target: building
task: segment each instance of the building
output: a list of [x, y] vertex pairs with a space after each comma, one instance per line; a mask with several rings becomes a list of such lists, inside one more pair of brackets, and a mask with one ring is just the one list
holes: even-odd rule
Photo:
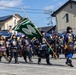
[[46, 26], [44, 27], [40, 27], [38, 28], [40, 32], [41, 31], [45, 31], [45, 33], [47, 33], [51, 34], [56, 31], [56, 26]]
[[0, 30], [7, 30], [11, 29], [16, 25], [17, 25], [20, 20], [22, 20], [22, 17], [18, 14], [15, 14], [11, 15], [0, 17]]
[[51, 15], [51, 16], [56, 17], [56, 27], [59, 33], [60, 32], [64, 32], [66, 30], [67, 26], [71, 26], [73, 28], [73, 32], [76, 33], [76, 1], [70, 0], [68, 1], [62, 6]]

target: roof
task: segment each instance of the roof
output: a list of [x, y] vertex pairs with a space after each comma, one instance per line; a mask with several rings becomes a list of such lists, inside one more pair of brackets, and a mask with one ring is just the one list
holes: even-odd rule
[[7, 15], [9, 16], [0, 17], [0, 22], [2, 22], [6, 20], [11, 18], [13, 15]]
[[56, 30], [56, 24], [55, 26], [52, 26], [52, 28], [46, 32], [50, 33], [50, 31], [55, 30]]
[[15, 14], [13, 15], [17, 16], [21, 19], [22, 19], [24, 18], [19, 15], [20, 14]]
[[[13, 15], [10, 15], [6, 16], [0, 17], [0, 22], [3, 22], [13, 17]], [[14, 15], [19, 17], [21, 19], [23, 18], [18, 14], [14, 14]]]
[[58, 12], [60, 11], [70, 3], [75, 3], [76, 5], [76, 1], [70, 0], [67, 2], [62, 6], [54, 12], [51, 16], [55, 17]]
[[43, 31], [47, 32], [53, 28], [55, 26], [47, 26], [45, 27], [39, 27], [39, 29], [38, 27], [39, 31]]

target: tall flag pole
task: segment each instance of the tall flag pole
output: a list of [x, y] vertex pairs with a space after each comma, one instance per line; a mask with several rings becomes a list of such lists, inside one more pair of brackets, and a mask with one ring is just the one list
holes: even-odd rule
[[[22, 7], [21, 8], [27, 17], [28, 18], [23, 19], [15, 28], [14, 26], [14, 30], [19, 31], [17, 32], [21, 32], [27, 36], [31, 39], [35, 38], [34, 37], [38, 38], [42, 36], [42, 35], [38, 29], [29, 17], [26, 13]], [[47, 41], [45, 38], [46, 45], [47, 44], [55, 56], [57, 60], [58, 58], [56, 54], [53, 50], [50, 45]]]
[[30, 20], [34, 25], [40, 34], [41, 35], [40, 31], [38, 29], [35, 25], [27, 14], [26, 14], [25, 10], [21, 7], [20, 7], [25, 14], [28, 19], [29, 17]]

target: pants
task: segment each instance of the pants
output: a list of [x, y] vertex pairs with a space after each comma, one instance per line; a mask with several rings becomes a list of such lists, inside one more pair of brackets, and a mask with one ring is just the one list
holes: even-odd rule
[[[50, 54], [46, 54], [45, 56], [47, 64], [50, 64], [49, 55]], [[41, 62], [41, 58], [39, 56], [38, 61], [39, 64]]]
[[30, 62], [31, 60], [32, 54], [30, 50], [29, 52], [27, 51], [23, 51], [23, 54], [22, 52], [24, 60], [27, 62], [27, 56]]
[[72, 65], [72, 60], [73, 54], [71, 53], [67, 53], [66, 56], [67, 60], [66, 58], [66, 64], [70, 65], [71, 67]]
[[6, 49], [7, 57], [10, 56], [9, 52], [9, 48], [6, 48], [7, 50]]
[[0, 62], [3, 55], [4, 57], [8, 62], [10, 60], [8, 59], [5, 51], [4, 52], [0, 52]]
[[11, 52], [11, 54], [9, 62], [11, 62], [13, 57], [15, 58], [15, 63], [18, 63], [18, 52]]

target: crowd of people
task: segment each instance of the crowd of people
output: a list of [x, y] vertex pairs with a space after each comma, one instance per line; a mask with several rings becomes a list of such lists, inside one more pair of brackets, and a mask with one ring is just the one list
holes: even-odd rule
[[17, 37], [16, 35], [12, 35], [12, 37], [8, 38], [9, 37], [5, 38], [4, 39], [1, 35], [0, 37], [0, 61], [1, 63], [1, 58], [3, 57], [9, 62], [7, 63], [11, 63], [13, 56], [15, 60], [16, 65], [17, 64], [19, 63], [18, 59], [19, 57], [23, 57], [23, 59], [24, 59], [26, 63], [28, 63], [27, 58], [29, 59], [29, 62], [33, 62], [32, 57], [33, 56], [37, 56], [38, 58], [38, 64], [42, 63], [41, 62], [41, 59], [44, 58], [46, 59], [46, 63], [49, 65], [53, 65], [50, 63], [50, 56], [51, 54], [52, 58], [59, 58], [60, 53], [61, 54], [64, 54], [66, 59], [66, 64], [72, 67], [74, 67], [72, 63], [72, 60], [71, 60], [75, 51], [74, 45], [75, 39], [75, 38], [72, 32], [72, 28], [71, 27], [67, 27], [67, 31], [65, 35], [64, 36], [52, 35], [54, 36], [47, 38], [49, 37], [45, 37], [45, 31], [43, 31], [41, 32], [42, 36], [39, 38], [34, 37], [31, 41], [28, 37], [29, 36], [26, 36], [18, 38]]

